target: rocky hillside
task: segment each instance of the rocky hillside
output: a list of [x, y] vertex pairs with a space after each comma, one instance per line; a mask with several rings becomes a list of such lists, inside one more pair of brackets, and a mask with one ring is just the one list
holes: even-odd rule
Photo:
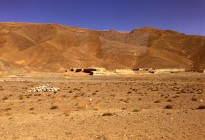
[[44, 24], [22, 23], [0, 23], [0, 72], [12, 72], [35, 71], [63, 71], [71, 67], [104, 67], [108, 69], [121, 68], [136, 68], [141, 67], [164, 68], [178, 68], [201, 69], [205, 69], [205, 36], [199, 36], [187, 35], [173, 31], [156, 29], [147, 27], [132, 30], [131, 32], [119, 32], [114, 30], [106, 31], [99, 31], [84, 29], [82, 28], [70, 27], [54, 24]]

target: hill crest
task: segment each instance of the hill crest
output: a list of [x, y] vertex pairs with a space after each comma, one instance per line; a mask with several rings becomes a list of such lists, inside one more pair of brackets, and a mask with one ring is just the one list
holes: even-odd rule
[[73, 67], [104, 67], [108, 69], [123, 68], [136, 68], [141, 67], [164, 68], [176, 68], [205, 69], [205, 37], [203, 36], [187, 35], [169, 30], [162, 30], [148, 27], [144, 27], [139, 29], [135, 29], [129, 32], [120, 32], [115, 30], [103, 31], [89, 30], [89, 29], [74, 27], [70, 27], [57, 24], [21, 23], [14, 23], [10, 22], [8, 23], [0, 23], [0, 71], [4, 72], [33, 71], [59, 71]]

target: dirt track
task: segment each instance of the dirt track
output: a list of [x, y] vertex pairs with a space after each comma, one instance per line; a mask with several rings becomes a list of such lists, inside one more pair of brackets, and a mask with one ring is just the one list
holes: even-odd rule
[[[204, 120], [205, 112], [205, 74], [168, 74], [166, 75], [144, 75], [133, 77], [85, 77], [69, 79], [55, 78], [0, 78], [0, 139], [61, 139], [95, 139], [108, 140], [122, 139], [126, 140], [145, 139], [205, 139], [205, 124]], [[56, 93], [48, 92], [28, 93], [27, 90], [36, 86], [46, 84], [56, 86], [62, 89]]]

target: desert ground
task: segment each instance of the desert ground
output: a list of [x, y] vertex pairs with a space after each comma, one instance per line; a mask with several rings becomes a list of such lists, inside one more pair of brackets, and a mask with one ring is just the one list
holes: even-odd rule
[[[0, 82], [0, 139], [5, 140], [65, 140], [153, 140], [159, 139], [172, 140], [205, 140], [205, 134], [205, 74], [201, 73], [187, 73], [165, 74], [148, 74], [124, 76], [101, 76], [69, 75], [65, 76], [61, 74], [48, 74], [6, 75], [1, 75]], [[28, 92], [32, 87], [47, 85], [59, 87], [61, 91], [53, 92]]]
[[[115, 30], [93, 30], [56, 24], [27, 23], [15, 22], [0, 22], [0, 140], [7, 140], [103, 140], [158, 140], [156, 139], [175, 140], [205, 140], [205, 73], [196, 73], [205, 71], [205, 37], [197, 35], [188, 35], [170, 30], [165, 30], [149, 27], [144, 27], [126, 32], [122, 32]], [[151, 70], [139, 70], [142, 68], [155, 69], [164, 69], [183, 69], [187, 72], [164, 74], [148, 74]], [[73, 68], [105, 68], [107, 71], [98, 71], [93, 73], [94, 76], [83, 73], [69, 72]], [[120, 75], [116, 71], [114, 76], [109, 72], [118, 69], [131, 70], [136, 74]], [[51, 92], [47, 89], [43, 92], [34, 92], [37, 86], [48, 86], [54, 89], [60, 88], [60, 90]], [[102, 76], [95, 76], [100, 73]]]

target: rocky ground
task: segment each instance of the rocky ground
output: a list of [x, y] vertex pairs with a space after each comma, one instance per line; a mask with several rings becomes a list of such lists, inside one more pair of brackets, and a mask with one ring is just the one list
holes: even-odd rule
[[[112, 77], [106, 77], [102, 76], [96, 77], [91, 76], [74, 78], [34, 78], [30, 77], [24, 78], [17, 78], [6, 77], [0, 78], [0, 139], [5, 140], [9, 139], [30, 140], [50, 140], [57, 139], [61, 140], [65, 139], [88, 140], [116, 140], [120, 139], [124, 140], [149, 139], [168, 139], [194, 139], [201, 140], [205, 139], [205, 74], [198, 74], [187, 73], [183, 74], [139, 75], [134, 76]], [[61, 89], [59, 91], [33, 92], [29, 92], [29, 90], [43, 85], [47, 85]]]

